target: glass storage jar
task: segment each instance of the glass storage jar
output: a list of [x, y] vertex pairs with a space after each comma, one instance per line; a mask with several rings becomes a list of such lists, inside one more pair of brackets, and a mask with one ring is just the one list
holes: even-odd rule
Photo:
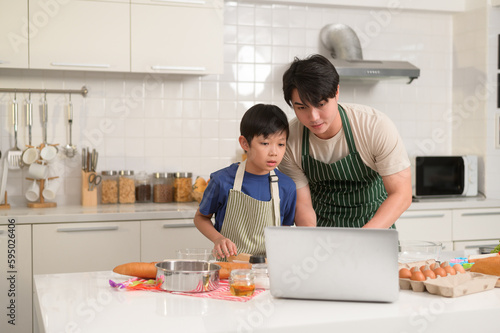
[[255, 289], [269, 289], [270, 285], [268, 271], [268, 267], [266, 261], [265, 255], [252, 255], [249, 260], [249, 263], [252, 264], [252, 270], [254, 274], [255, 280]]
[[175, 173], [154, 173], [152, 182], [153, 184], [153, 202], [158, 203], [166, 203], [173, 202], [174, 197], [173, 192], [174, 194], [174, 179]]
[[134, 175], [134, 171], [128, 170], [121, 170], [118, 172], [119, 176], [119, 203], [135, 203], [135, 190]]
[[174, 188], [174, 202], [187, 202], [192, 201], [192, 173], [180, 172], [175, 173]]
[[101, 204], [114, 204], [118, 203], [118, 175], [117, 171], [112, 171], [106, 170], [101, 172], [102, 181], [101, 182]]
[[135, 176], [135, 196], [136, 202], [140, 203], [151, 202], [152, 189], [150, 176], [146, 173], [146, 172], [142, 171]]

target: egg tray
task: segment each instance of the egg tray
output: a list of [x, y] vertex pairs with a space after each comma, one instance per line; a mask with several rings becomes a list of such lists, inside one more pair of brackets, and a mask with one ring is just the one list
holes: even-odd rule
[[[426, 291], [432, 294], [447, 297], [457, 297], [493, 289], [499, 277], [479, 273], [469, 272], [455, 274], [453, 275], [449, 274], [445, 277], [438, 276], [434, 279], [427, 278], [425, 281], [415, 281], [405, 278], [399, 278], [400, 289], [405, 290], [411, 290], [415, 292], [422, 292]], [[408, 264], [400, 264], [399, 269], [404, 267], [410, 269], [415, 266], [419, 267], [426, 264], [429, 265], [435, 262], [435, 260], [426, 260], [428, 261], [415, 262]]]

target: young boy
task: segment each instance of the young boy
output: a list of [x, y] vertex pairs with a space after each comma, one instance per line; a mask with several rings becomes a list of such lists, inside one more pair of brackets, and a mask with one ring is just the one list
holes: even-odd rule
[[[278, 107], [273, 105], [258, 104], [248, 109], [241, 121], [239, 143], [247, 155], [247, 159], [240, 163], [235, 163], [212, 174], [202, 200], [194, 218], [195, 225], [204, 235], [214, 243], [214, 253], [217, 258], [225, 258], [239, 253], [258, 254], [265, 254], [264, 231], [265, 226], [293, 225], [295, 212], [296, 198], [296, 187], [292, 179], [276, 169], [284, 156], [289, 130], [286, 114]], [[211, 221], [211, 217], [215, 213], [215, 226]]]

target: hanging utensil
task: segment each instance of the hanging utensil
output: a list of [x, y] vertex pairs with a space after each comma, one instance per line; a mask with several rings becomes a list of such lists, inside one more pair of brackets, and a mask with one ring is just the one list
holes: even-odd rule
[[66, 145], [65, 149], [67, 157], [71, 158], [75, 156], [76, 151], [76, 147], [72, 144], [72, 134], [73, 114], [73, 106], [71, 100], [71, 93], [69, 96], [69, 101], [67, 109], [68, 118], [69, 130], [69, 144]]
[[16, 93], [12, 105], [12, 114], [14, 129], [14, 146], [8, 152], [7, 158], [8, 162], [8, 168], [13, 170], [20, 169], [23, 165], [21, 158], [22, 153], [21, 149], [19, 149], [17, 141], [18, 127], [18, 105], [16, 97]]
[[46, 97], [46, 93], [44, 94], [44, 98], [42, 101], [41, 109], [42, 113], [41, 116], [42, 121], [43, 137], [43, 144], [46, 146], [53, 146], [55, 149], [56, 154], [57, 154], [59, 150], [57, 146], [57, 145], [52, 144], [48, 143], [47, 137], [48, 135], [47, 125], [48, 123], [48, 105]]
[[31, 93], [29, 93], [29, 97], [26, 101], [26, 123], [28, 127], [28, 136], [29, 134], [28, 143], [28, 147], [25, 148], [22, 153], [21, 158], [21, 163], [23, 163], [22, 167], [27, 163], [23, 162], [25, 161], [24, 156], [28, 149], [32, 147], [32, 135], [33, 115], [32, 111], [33, 109], [33, 105], [31, 99]]

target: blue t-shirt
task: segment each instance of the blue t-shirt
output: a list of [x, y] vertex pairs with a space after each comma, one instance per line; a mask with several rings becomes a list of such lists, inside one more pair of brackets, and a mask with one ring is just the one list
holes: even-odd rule
[[[208, 215], [215, 214], [215, 227], [220, 233], [225, 215], [229, 193], [233, 186], [237, 169], [239, 164], [235, 163], [230, 166], [217, 171], [211, 174], [209, 183], [203, 194], [203, 198], [199, 206], [199, 210], [201, 214]], [[296, 202], [296, 186], [293, 180], [275, 168], [275, 172], [279, 179], [280, 212], [282, 225], [293, 225], [294, 221]], [[245, 171], [241, 191], [255, 199], [262, 201], [270, 201], [271, 197], [269, 175], [257, 175], [249, 173]]]

